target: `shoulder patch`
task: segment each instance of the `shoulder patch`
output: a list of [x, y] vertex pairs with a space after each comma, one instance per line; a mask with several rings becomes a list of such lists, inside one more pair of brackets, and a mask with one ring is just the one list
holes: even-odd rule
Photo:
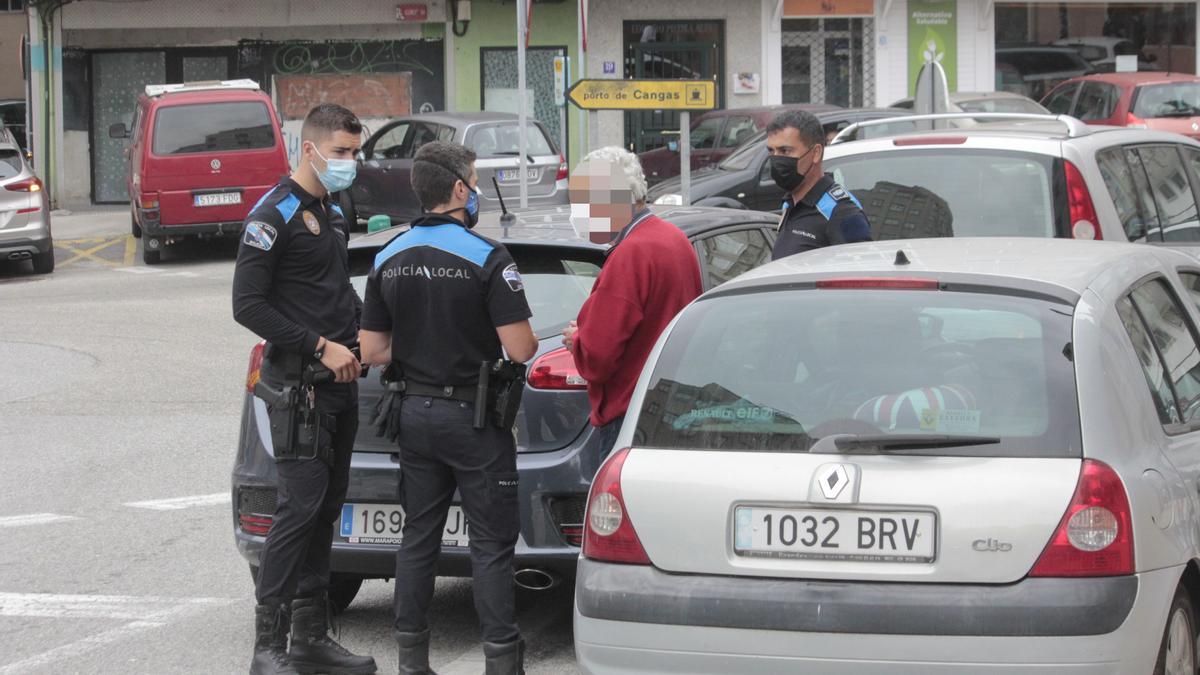
[[846, 190], [841, 186], [835, 184], [827, 193], [827, 195], [838, 201], [850, 201], [861, 209], [861, 205], [858, 199], [853, 194]]
[[277, 237], [277, 232], [274, 227], [261, 221], [250, 221], [245, 227], [242, 242], [247, 245], [265, 251], [270, 251]]
[[517, 265], [514, 263], [509, 265], [503, 270], [502, 275], [511, 291], [516, 292], [523, 290], [523, 281], [519, 272]]

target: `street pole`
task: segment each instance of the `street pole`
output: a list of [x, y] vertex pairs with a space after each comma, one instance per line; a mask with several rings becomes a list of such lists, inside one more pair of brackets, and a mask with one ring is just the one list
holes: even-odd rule
[[682, 204], [690, 207], [690, 112], [684, 109], [680, 114], [680, 131], [681, 191]]
[[528, 168], [526, 129], [528, 115], [526, 93], [527, 88], [526, 75], [526, 21], [527, 7], [526, 0], [516, 0], [517, 12], [518, 100], [519, 166], [520, 186], [520, 208], [528, 208], [528, 189], [526, 172]]
[[[585, 38], [584, 29], [587, 18], [587, 4], [585, 0], [580, 0], [577, 9], [578, 14], [577, 27], [577, 60], [576, 71], [579, 77], [584, 78], [588, 77], [586, 55], [584, 46]], [[578, 157], [571, 158], [571, 167], [590, 151], [587, 142], [587, 128], [586, 120], [588, 116], [582, 109], [577, 111]]]

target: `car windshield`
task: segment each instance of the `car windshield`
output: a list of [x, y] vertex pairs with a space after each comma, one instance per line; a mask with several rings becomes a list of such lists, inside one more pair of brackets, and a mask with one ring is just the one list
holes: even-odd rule
[[938, 434], [986, 440], [980, 444], [906, 450], [919, 453], [988, 456], [1079, 456], [1079, 419], [1071, 345], [1072, 318], [1068, 307], [1043, 300], [992, 293], [839, 289], [835, 290], [775, 290], [713, 297], [696, 303], [680, 317], [654, 367], [636, 424], [635, 443], [646, 447], [731, 451], [805, 452], [824, 437], [848, 433], [864, 438], [886, 434]]
[[23, 163], [18, 150], [10, 148], [0, 148], [0, 180], [12, 178], [23, 172]]
[[275, 147], [275, 136], [270, 114], [266, 105], [260, 102], [232, 102], [166, 106], [159, 109], [155, 115], [153, 153], [161, 156], [206, 152], [262, 149]]
[[956, 105], [966, 112], [1049, 114], [1046, 109], [1032, 100], [1021, 98], [985, 98], [972, 100], [957, 101]]
[[964, 150], [956, 145], [937, 150], [909, 148], [826, 159], [824, 165], [838, 183], [855, 195], [862, 204], [877, 238], [928, 236], [1013, 236], [1054, 237], [1057, 231], [1052, 157], [1037, 154], [996, 150]]
[[733, 171], [739, 171], [749, 168], [761, 153], [765, 142], [766, 133], [762, 132], [747, 140], [724, 160], [717, 167], [722, 170]]
[[[517, 122], [476, 127], [469, 133], [466, 143], [480, 158], [519, 155], [520, 140]], [[528, 124], [526, 137], [527, 153], [534, 156], [557, 154], [549, 140], [541, 128], [533, 124]]]
[[1200, 116], [1200, 83], [1182, 82], [1177, 83], [1142, 86], [1138, 88], [1132, 113], [1137, 117], [1145, 119], [1173, 117], [1187, 117]]

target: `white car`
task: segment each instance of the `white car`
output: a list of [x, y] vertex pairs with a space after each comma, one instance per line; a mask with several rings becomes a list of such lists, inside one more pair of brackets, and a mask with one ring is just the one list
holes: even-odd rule
[[614, 450], [592, 483], [577, 578], [573, 636], [584, 673], [1060, 673], [1195, 674], [1200, 578], [1200, 260], [1162, 247], [1022, 238], [963, 238], [846, 245], [793, 256], [759, 268], [703, 295], [676, 318], [648, 359]]

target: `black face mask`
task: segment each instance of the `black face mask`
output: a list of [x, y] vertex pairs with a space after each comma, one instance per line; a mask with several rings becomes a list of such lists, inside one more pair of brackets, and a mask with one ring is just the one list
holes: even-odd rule
[[771, 176], [775, 183], [789, 195], [805, 181], [806, 173], [798, 171], [798, 161], [812, 153], [817, 146], [813, 146], [810, 150], [799, 157], [794, 157], [782, 155], [774, 155], [769, 158], [771, 165], [770, 170]]

